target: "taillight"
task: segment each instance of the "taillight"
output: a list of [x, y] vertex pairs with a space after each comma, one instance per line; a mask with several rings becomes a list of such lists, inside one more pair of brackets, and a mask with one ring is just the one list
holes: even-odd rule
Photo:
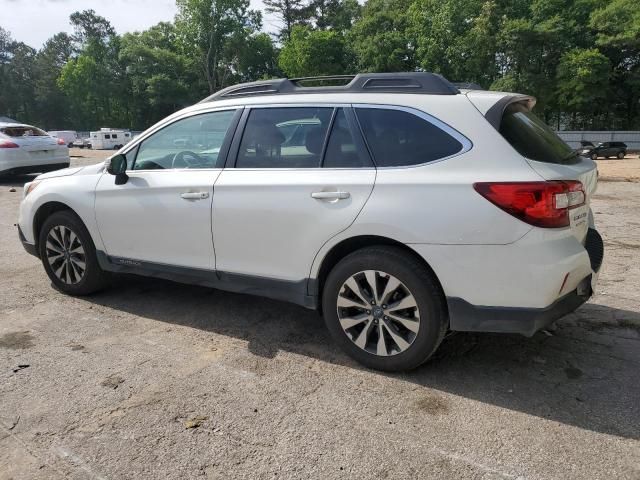
[[8, 140], [6, 140], [0, 139], [0, 148], [19, 148], [19, 145], [15, 143]]
[[64, 139], [60, 138], [57, 139], [57, 144], [60, 145], [66, 145], [66, 143]]
[[483, 182], [474, 184], [474, 189], [484, 197], [506, 212], [527, 223], [536, 226], [546, 228], [555, 228], [566, 227], [570, 225], [569, 210], [580, 206], [585, 203], [586, 198], [582, 183], [578, 181], [548, 181], [544, 182]]

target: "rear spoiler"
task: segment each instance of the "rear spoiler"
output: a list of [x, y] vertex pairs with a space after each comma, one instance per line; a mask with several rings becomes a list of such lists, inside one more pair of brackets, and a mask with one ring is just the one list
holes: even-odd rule
[[492, 106], [488, 109], [484, 115], [488, 122], [497, 130], [499, 130], [503, 115], [506, 108], [513, 103], [521, 103], [527, 107], [530, 112], [532, 110], [536, 103], [535, 97], [517, 94], [512, 95], [507, 95], [501, 98]]

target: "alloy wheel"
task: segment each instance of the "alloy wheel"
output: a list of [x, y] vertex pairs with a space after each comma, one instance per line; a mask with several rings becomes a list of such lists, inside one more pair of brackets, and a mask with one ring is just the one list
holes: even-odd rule
[[86, 269], [86, 259], [84, 247], [79, 237], [68, 227], [62, 225], [58, 225], [50, 229], [46, 239], [46, 257], [50, 267], [55, 276], [62, 282], [66, 284], [76, 284], [80, 282], [84, 276]]
[[366, 270], [357, 273], [348, 278], [341, 287], [337, 299], [337, 313], [339, 322], [347, 337], [361, 349], [378, 356], [392, 356], [406, 351], [414, 341], [420, 328], [420, 315], [416, 299], [407, 287], [394, 276], [378, 270]]

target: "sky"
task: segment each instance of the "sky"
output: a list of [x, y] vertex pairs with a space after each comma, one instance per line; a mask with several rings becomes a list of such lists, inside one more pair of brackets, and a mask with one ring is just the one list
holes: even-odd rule
[[[174, 1], [169, 0], [6, 0], [0, 0], [0, 26], [9, 31], [13, 39], [23, 42], [38, 50], [48, 38], [61, 31], [72, 32], [69, 22], [69, 15], [74, 12], [93, 8], [96, 13], [108, 19], [119, 34], [143, 30], [161, 21], [172, 21], [177, 10]], [[277, 30], [277, 23], [271, 16], [265, 16], [263, 11], [263, 29], [271, 33]], [[251, 8], [263, 10], [262, 0], [251, 0]]]

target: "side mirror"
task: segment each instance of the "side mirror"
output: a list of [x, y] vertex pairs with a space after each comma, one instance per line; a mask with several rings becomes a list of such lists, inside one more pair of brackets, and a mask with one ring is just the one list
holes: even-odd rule
[[109, 159], [106, 171], [110, 174], [115, 176], [115, 185], [121, 185], [126, 183], [129, 177], [126, 173], [127, 165], [127, 160], [124, 154], [117, 154]]

